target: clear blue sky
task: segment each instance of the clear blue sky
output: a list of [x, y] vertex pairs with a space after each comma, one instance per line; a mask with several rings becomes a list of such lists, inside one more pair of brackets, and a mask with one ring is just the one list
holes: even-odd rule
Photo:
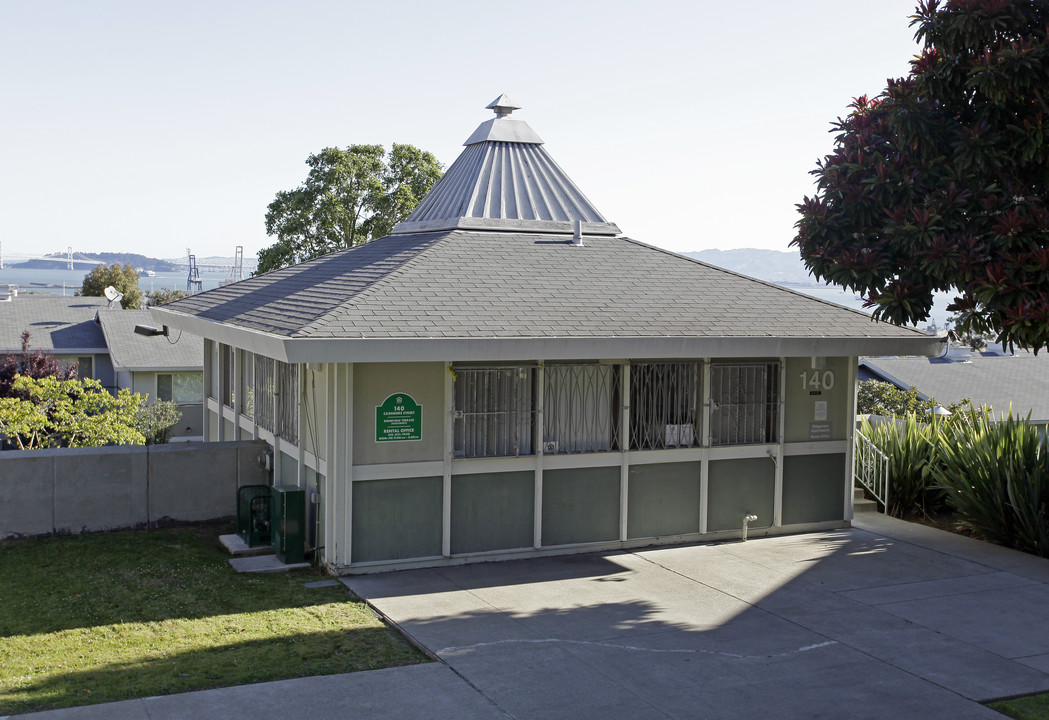
[[305, 177], [307, 155], [329, 145], [410, 143], [432, 152], [447, 167], [473, 129], [491, 114], [482, 108], [504, 91], [524, 107], [516, 113], [546, 141], [546, 148], [604, 214], [631, 237], [676, 251], [754, 247], [785, 250], [793, 235], [795, 204], [812, 191], [811, 168], [831, 147], [830, 124], [856, 95], [879, 93], [887, 77], [903, 75], [917, 49], [909, 23], [915, 0], [610, 1], [448, 2], [201, 1], [0, 0], [0, 239], [5, 254], [65, 251], [132, 251], [154, 256], [231, 255], [239, 243], [249, 257], [271, 242], [263, 228], [265, 209], [277, 191], [295, 188]]

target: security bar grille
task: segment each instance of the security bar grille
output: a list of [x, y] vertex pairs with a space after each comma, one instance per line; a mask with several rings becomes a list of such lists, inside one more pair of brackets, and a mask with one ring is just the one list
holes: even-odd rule
[[535, 423], [534, 395], [536, 367], [514, 367], [490, 368], [455, 368], [454, 456], [463, 458], [532, 455]]
[[619, 450], [618, 415], [620, 401], [619, 366], [592, 364], [566, 365], [547, 364], [544, 369], [543, 450], [546, 454], [605, 452]]
[[299, 390], [298, 386], [299, 366], [276, 361], [277, 372], [276, 421], [275, 434], [292, 443], [298, 443], [298, 406]]
[[254, 415], [256, 424], [261, 428], [272, 432], [274, 428], [274, 413], [273, 398], [276, 392], [275, 371], [275, 360], [264, 356], [254, 355]]
[[695, 447], [699, 445], [696, 428], [699, 370], [699, 363], [638, 363], [630, 365], [630, 450], [642, 450]]
[[779, 363], [762, 363], [758, 364], [714, 364], [711, 368], [711, 445], [719, 445], [770, 443], [778, 441], [779, 393]]

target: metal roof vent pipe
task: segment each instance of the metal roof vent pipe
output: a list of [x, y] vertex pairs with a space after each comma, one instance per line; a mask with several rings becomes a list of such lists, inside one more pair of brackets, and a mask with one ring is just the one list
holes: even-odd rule
[[574, 222], [574, 229], [573, 236], [571, 242], [572, 245], [581, 246], [583, 245], [582, 238], [582, 221], [577, 218]]

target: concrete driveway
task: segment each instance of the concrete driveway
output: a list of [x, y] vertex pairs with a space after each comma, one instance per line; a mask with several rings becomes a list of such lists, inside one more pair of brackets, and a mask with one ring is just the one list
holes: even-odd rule
[[1049, 561], [907, 523], [866, 513], [848, 530], [728, 543], [486, 564], [346, 578], [349, 586], [440, 659], [494, 705], [492, 717], [535, 718], [631, 718], [919, 718], [923, 720], [1004, 717], [980, 705], [978, 701], [1049, 690]]

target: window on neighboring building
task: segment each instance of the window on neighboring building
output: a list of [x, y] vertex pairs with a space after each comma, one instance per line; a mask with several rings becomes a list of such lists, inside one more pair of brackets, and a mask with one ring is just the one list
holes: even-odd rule
[[543, 451], [547, 454], [606, 452], [620, 449], [618, 440], [620, 399], [619, 366], [604, 364], [547, 364], [544, 369]]
[[164, 401], [173, 401], [183, 404], [200, 404], [203, 399], [203, 372], [183, 372], [181, 373], [161, 373], [157, 375], [157, 399]]
[[82, 379], [85, 378], [93, 378], [93, 356], [81, 356], [77, 358], [77, 377]]
[[673, 363], [633, 363], [630, 367], [630, 450], [643, 450], [695, 447], [699, 445], [696, 420], [699, 395], [699, 362], [677, 362]]
[[769, 363], [713, 364], [711, 368], [711, 445], [770, 443], [778, 442], [779, 410], [779, 362]]
[[535, 424], [535, 379], [537, 368], [528, 366], [509, 367], [455, 368], [454, 452], [458, 458], [533, 455]]

